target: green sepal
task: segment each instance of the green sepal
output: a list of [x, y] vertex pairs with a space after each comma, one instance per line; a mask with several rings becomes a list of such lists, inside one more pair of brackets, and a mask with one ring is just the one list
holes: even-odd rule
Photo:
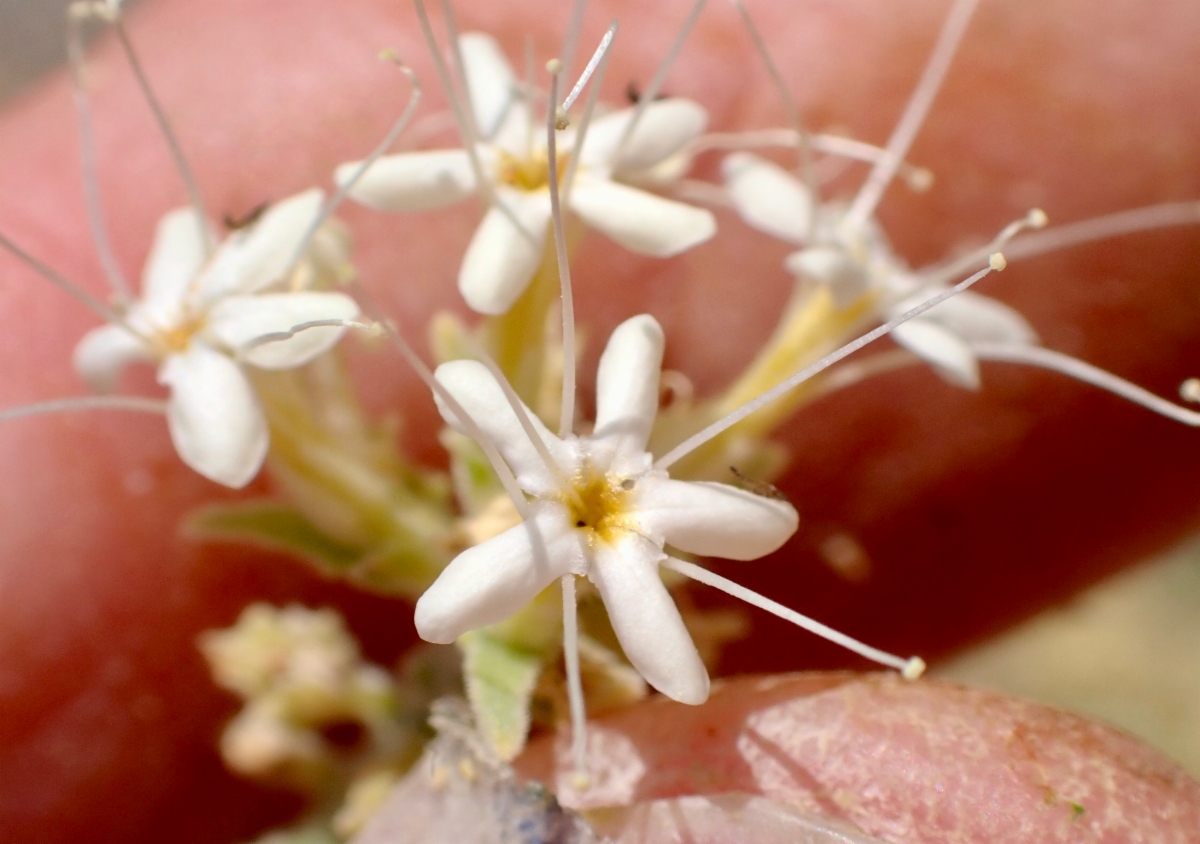
[[457, 643], [463, 654], [463, 670], [467, 696], [473, 712], [477, 728], [501, 760], [508, 761], [516, 757], [524, 747], [530, 727], [532, 695], [543, 666], [542, 659], [534, 653], [505, 642], [482, 630], [475, 630], [460, 636]]
[[326, 536], [295, 508], [274, 500], [254, 500], [229, 504], [225, 503], [205, 506], [189, 513], [183, 524], [184, 535], [198, 539], [244, 543], [297, 556], [325, 573], [341, 574], [359, 562], [363, 554], [359, 550], [342, 544]]
[[298, 557], [324, 575], [350, 581], [364, 589], [380, 594], [416, 598], [436, 579], [444, 564], [436, 549], [414, 536], [398, 534], [376, 548], [364, 551], [340, 543], [326, 535], [295, 508], [273, 499], [206, 506], [192, 512], [184, 523], [184, 534], [196, 539], [242, 543]]
[[452, 480], [455, 493], [462, 511], [469, 516], [477, 515], [494, 499], [506, 493], [482, 449], [470, 438], [450, 428], [443, 428], [439, 434], [439, 441], [449, 454]]

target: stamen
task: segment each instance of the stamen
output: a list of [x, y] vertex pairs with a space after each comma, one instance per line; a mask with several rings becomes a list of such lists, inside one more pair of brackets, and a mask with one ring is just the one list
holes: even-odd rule
[[111, 21], [129, 65], [144, 96], [175, 163], [196, 216], [200, 232], [200, 241], [204, 247], [206, 255], [211, 255], [215, 248], [213, 234], [209, 227], [210, 218], [197, 182], [169, 120], [151, 85], [119, 15], [114, 15]]
[[477, 186], [488, 204], [499, 207], [516, 229], [532, 242], [532, 235], [527, 231], [508, 206], [500, 202], [491, 180], [487, 178], [478, 154], [477, 146], [478, 138], [474, 130], [473, 116], [468, 116], [469, 108], [464, 110], [462, 102], [456, 93], [447, 66], [436, 41], [423, 0], [413, 0], [414, 5], [422, 31], [432, 58], [439, 81], [444, 91], [468, 156]]
[[572, 90], [561, 106], [563, 112], [568, 111], [574, 103], [595, 72], [598, 66], [605, 58], [618, 28], [618, 23], [615, 19], [609, 27]]
[[[470, 161], [470, 168], [475, 177], [475, 183], [490, 205], [496, 201], [496, 193], [492, 189], [492, 181], [485, 178], [484, 165], [479, 159], [479, 150], [474, 148], [477, 139], [474, 131], [475, 119], [468, 120], [450, 77], [450, 69], [443, 58], [433, 31], [428, 14], [425, 10], [425, 0], [413, 0], [416, 16], [421, 25], [421, 34], [425, 36], [425, 42], [430, 51], [434, 70], [438, 75], [438, 82], [444, 91], [460, 135]], [[521, 226], [517, 225], [518, 230], [525, 231]]]
[[672, 65], [682, 48], [707, 0], [696, 0], [663, 61], [660, 65], [648, 86], [644, 90], [638, 100], [632, 117], [628, 123], [616, 146], [613, 161], [619, 161], [622, 150], [632, 135], [649, 104], [655, 101]]
[[468, 107], [464, 109], [464, 114], [470, 128], [472, 138], [477, 140], [480, 136], [480, 127], [475, 124], [475, 117], [474, 110], [470, 107], [471, 101], [470, 84], [465, 68], [460, 42], [460, 34], [452, 4], [449, 0], [440, 0], [444, 21], [451, 46], [451, 52], [455, 65], [456, 72], [462, 85], [463, 97]]
[[574, 767], [573, 777], [586, 787], [587, 765], [586, 752], [587, 744], [585, 699], [583, 693], [580, 667], [575, 574], [566, 574], [561, 579], [563, 607], [563, 646], [566, 671], [569, 706], [572, 726], [572, 756]]
[[237, 356], [240, 360], [245, 359], [248, 352], [265, 345], [288, 340], [306, 331], [318, 328], [329, 327], [336, 327], [359, 330], [370, 333], [378, 334], [384, 331], [383, 326], [377, 323], [364, 323], [352, 320], [336, 319], [321, 319], [298, 324], [287, 330], [261, 335], [255, 338], [237, 350]]
[[1191, 201], [1153, 205], [1125, 211], [1055, 227], [1037, 235], [1029, 235], [1016, 240], [1005, 253], [1011, 260], [1018, 260], [1098, 240], [1149, 230], [1174, 226], [1200, 223], [1200, 202]]
[[569, 158], [563, 180], [562, 201], [568, 204], [581, 157], [582, 151], [598, 101], [611, 52], [605, 44], [611, 45], [619, 24], [614, 20], [610, 25], [602, 42], [603, 52], [598, 48], [595, 55], [600, 55], [599, 61], [592, 73], [593, 81], [589, 89], [583, 112], [579, 121], [574, 141], [573, 153]]
[[900, 161], [906, 156], [939, 90], [979, 0], [956, 0], [939, 33], [937, 41], [918, 84], [886, 147], [887, 156], [875, 165], [856, 197], [846, 217], [847, 223], [860, 228], [874, 212], [888, 186], [895, 175]]
[[357, 281], [351, 281], [349, 286], [366, 313], [380, 325], [412, 369], [447, 406], [483, 451], [497, 477], [508, 494], [522, 520], [528, 520], [531, 514], [528, 502], [512, 471], [491, 439], [455, 398], [435, 377], [428, 367], [415, 352], [394, 323], [383, 315], [381, 310], [373, 299]]
[[893, 329], [968, 288], [987, 275], [1002, 268], [1003, 256], [996, 252], [989, 262], [989, 266], [950, 288], [894, 318], [827, 355], [756, 398], [747, 402], [736, 410], [689, 438], [655, 461], [654, 468], [663, 470], [750, 415], [851, 354], [892, 331]]
[[918, 656], [906, 659], [867, 645], [829, 627], [697, 565], [668, 556], [660, 565], [690, 578], [720, 590], [751, 605], [766, 611], [874, 662], [900, 671], [906, 679], [913, 680], [920, 676], [924, 668], [924, 663]]
[[546, 468], [555, 478], [563, 490], [568, 489], [568, 484], [561, 468], [550, 452], [546, 444], [535, 428], [528, 414], [523, 403], [494, 359], [476, 344], [472, 342], [472, 352], [489, 370], [499, 385], [524, 432], [542, 460]]
[[0, 233], [0, 246], [12, 254], [43, 277], [80, 302], [106, 321], [118, 325], [126, 326], [122, 316], [110, 307], [29, 254], [4, 235]]
[[[693, 141], [689, 149], [692, 155], [711, 150], [740, 150], [770, 147], [798, 148], [800, 141], [795, 129], [776, 128], [733, 132], [716, 132], [703, 135]], [[888, 155], [887, 151], [872, 144], [838, 135], [820, 134], [808, 134], [807, 139], [813, 151], [869, 163], [877, 163], [884, 160]], [[930, 169], [901, 161], [897, 175], [915, 192], [923, 192], [932, 187], [934, 177]]]
[[132, 300], [132, 287], [117, 262], [105, 221], [99, 186], [91, 108], [84, 77], [83, 23], [94, 15], [89, 3], [82, 4], [74, 3], [68, 7], [67, 19], [68, 25], [67, 49], [70, 71], [70, 76], [80, 138], [82, 174], [86, 211], [94, 247], [104, 273], [122, 306]]
[[573, 65], [574, 56], [577, 48], [581, 32], [583, 20], [587, 4], [586, 0], [575, 0], [572, 10], [560, 55], [563, 67], [563, 72], [568, 78]]
[[167, 413], [167, 402], [163, 400], [130, 396], [84, 396], [53, 400], [0, 410], [0, 423], [31, 416], [81, 410], [104, 409], [163, 414]]
[[[814, 203], [819, 203], [819, 193], [816, 181], [811, 143], [802, 123], [797, 106], [782, 76], [773, 60], [759, 31], [741, 0], [732, 0], [753, 43], [755, 48], [769, 75], [785, 108], [789, 123], [795, 133], [799, 154], [799, 175]], [[817, 223], [817, 216], [814, 212], [810, 217], [806, 240], [811, 240]]]
[[810, 402], [843, 389], [850, 387], [875, 376], [892, 372], [911, 365], [922, 363], [922, 359], [905, 349], [893, 349], [888, 351], [869, 356], [859, 361], [848, 362], [831, 370], [826, 376], [815, 382], [807, 397]]
[[1188, 378], [1180, 384], [1179, 393], [1182, 399], [1189, 402], [1196, 403], [1200, 403], [1200, 378]]
[[1047, 225], [1048, 217], [1042, 209], [1031, 209], [1024, 218], [1012, 222], [1003, 229], [987, 244], [945, 264], [925, 269], [920, 272], [919, 276], [923, 284], [940, 285], [958, 276], [991, 255], [999, 253], [1004, 248], [1003, 258], [1007, 260], [1012, 257], [1006, 246], [1015, 236], [1024, 231], [1042, 229]]
[[547, 117], [547, 156], [552, 165], [548, 169], [548, 185], [551, 204], [551, 216], [560, 282], [563, 326], [562, 337], [563, 369], [562, 397], [559, 432], [559, 436], [565, 438], [573, 432], [573, 419], [575, 403], [576, 375], [574, 310], [569, 261], [565, 236], [558, 183], [556, 141], [556, 119], [555, 106], [558, 100], [559, 80], [562, 68], [558, 60], [551, 60], [547, 65], [547, 70], [551, 75]]
[[1078, 359], [1056, 351], [1033, 345], [992, 343], [971, 343], [970, 347], [980, 359], [1030, 365], [1054, 371], [1109, 392], [1158, 414], [1192, 427], [1200, 427], [1200, 412], [1181, 407], [1107, 371]]
[[379, 158], [385, 155], [411, 121], [419, 105], [422, 95], [422, 89], [416, 74], [402, 63], [394, 50], [388, 49], [380, 52], [379, 59], [393, 63], [409, 82], [410, 92], [406, 106], [383, 139], [353, 173], [349, 180], [341, 185], [322, 207], [302, 236], [282, 277], [289, 277], [304, 257], [318, 231], [345, 199], [360, 179]]

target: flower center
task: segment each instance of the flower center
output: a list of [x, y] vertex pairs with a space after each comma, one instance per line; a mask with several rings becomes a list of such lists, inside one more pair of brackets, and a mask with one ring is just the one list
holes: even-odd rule
[[570, 492], [562, 498], [568, 509], [570, 518], [577, 529], [588, 531], [603, 541], [611, 543], [625, 527], [625, 517], [628, 512], [633, 485], [631, 481], [586, 468], [576, 479]]
[[[531, 192], [546, 188], [549, 183], [549, 160], [545, 151], [541, 151], [528, 158], [519, 158], [501, 150], [498, 168], [498, 179], [502, 184], [524, 191]], [[567, 154], [559, 154], [557, 164], [559, 181], [563, 178], [568, 158]]]
[[204, 327], [205, 321], [203, 316], [193, 316], [172, 325], [157, 330], [152, 338], [159, 353], [163, 357], [184, 352], [189, 347], [194, 336]]

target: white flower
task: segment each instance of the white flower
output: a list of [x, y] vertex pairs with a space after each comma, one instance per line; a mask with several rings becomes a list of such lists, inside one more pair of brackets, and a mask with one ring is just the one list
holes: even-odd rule
[[[873, 217], [856, 226], [845, 219], [846, 206], [839, 203], [819, 203], [795, 175], [767, 160], [748, 153], [734, 153], [724, 160], [723, 169], [728, 195], [746, 224], [802, 248], [787, 257], [785, 265], [795, 276], [827, 286], [837, 306], [845, 308], [864, 295], [871, 295], [878, 320], [886, 321], [943, 292], [956, 277], [941, 267], [913, 271], [895, 252]], [[891, 334], [896, 342], [932, 365], [939, 374], [956, 385], [974, 389], [979, 387], [978, 360], [971, 343], [1037, 344], [1035, 329], [1016, 310], [992, 298], [968, 291], [942, 302], [925, 313], [897, 327]], [[1029, 224], [1036, 227], [1038, 218], [1031, 214]], [[981, 257], [996, 249], [994, 243]]]
[[182, 460], [202, 475], [231, 487], [243, 487], [258, 472], [268, 447], [267, 423], [241, 362], [268, 369], [284, 369], [304, 364], [336, 343], [345, 329], [339, 326], [314, 327], [273, 343], [260, 341], [315, 321], [353, 319], [359, 312], [353, 300], [340, 293], [308, 292], [268, 292], [283, 276], [322, 204], [322, 192], [310, 189], [267, 210], [253, 226], [232, 233], [206, 262], [200, 222], [192, 208], [175, 210], [162, 218], [144, 271], [142, 297], [126, 311], [122, 324], [105, 325], [86, 334], [74, 351], [74, 367], [95, 391], [108, 393], [115, 388], [122, 367], [136, 360], [157, 363], [159, 381], [169, 388], [168, 421], [171, 438]]
[[[475, 151], [490, 185], [480, 189], [466, 149], [442, 149], [395, 154], [376, 161], [349, 193], [359, 202], [380, 210], [413, 212], [445, 206], [477, 193], [498, 202], [488, 209], [464, 256], [459, 275], [459, 289], [470, 307], [483, 314], [504, 314], [526, 288], [540, 262], [551, 213], [548, 185], [549, 167], [544, 124], [534, 119], [512, 70], [494, 39], [481, 33], [467, 33], [459, 39], [475, 122], [481, 136]], [[710, 212], [639, 190], [630, 183], [657, 185], [669, 180], [689, 143], [703, 132], [708, 117], [700, 105], [682, 98], [668, 98], [649, 104], [628, 140], [620, 144], [634, 109], [611, 112], [592, 121], [579, 151], [574, 151], [575, 131], [561, 132], [557, 165], [560, 177], [566, 173], [571, 155], [579, 155], [574, 183], [563, 191], [568, 207], [587, 223], [632, 251], [656, 257], [670, 257], [712, 237], [716, 224]], [[359, 163], [341, 164], [335, 176], [340, 184], [349, 181]]]
[[[458, 555], [417, 603], [415, 618], [418, 633], [428, 641], [448, 643], [469, 630], [502, 621], [568, 572], [588, 577], [598, 588], [626, 657], [652, 686], [673, 699], [694, 704], [707, 699], [709, 678], [677, 609], [660, 578], [657, 567], [668, 558], [664, 545], [690, 553], [749, 561], [778, 549], [797, 528], [798, 514], [787, 502], [763, 497], [720, 483], [672, 481], [665, 471], [654, 469], [646, 445], [658, 406], [663, 334], [656, 320], [644, 314], [626, 321], [615, 330], [600, 361], [597, 384], [597, 416], [593, 435], [560, 438], [550, 433], [527, 408], [525, 412], [553, 461], [548, 465], [528, 436], [502, 388], [483, 364], [461, 360], [439, 366], [436, 377], [497, 447], [530, 500], [528, 520]], [[439, 402], [444, 419], [461, 431], [466, 431], [454, 413]]]

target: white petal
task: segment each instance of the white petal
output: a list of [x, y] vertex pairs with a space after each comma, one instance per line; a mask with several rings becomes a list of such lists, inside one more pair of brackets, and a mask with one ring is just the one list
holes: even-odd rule
[[444, 570], [418, 601], [415, 610], [415, 623], [419, 635], [428, 642], [449, 643], [467, 631], [502, 621], [533, 600], [539, 592], [567, 573], [582, 573], [586, 567], [585, 547], [578, 532], [568, 522], [565, 507], [558, 503], [540, 502], [531, 519], [459, 554]]
[[487, 211], [464, 256], [458, 279], [459, 289], [469, 307], [482, 314], [497, 315], [507, 312], [526, 289], [541, 260], [551, 213], [549, 193], [545, 191], [530, 192], [500, 191], [499, 196], [522, 227], [518, 229], [500, 207], [492, 207]]
[[805, 186], [792, 174], [770, 161], [748, 153], [732, 153], [722, 161], [722, 170], [728, 193], [738, 213], [749, 226], [791, 243], [802, 243], [807, 239], [812, 219], [813, 205], [812, 196]]
[[785, 259], [785, 266], [792, 274], [814, 280], [828, 287], [838, 308], [846, 308], [868, 290], [870, 279], [867, 269], [840, 249], [829, 247], [813, 247], [794, 252]]
[[634, 108], [623, 109], [593, 120], [584, 142], [581, 160], [585, 165], [607, 167], [621, 173], [634, 173], [651, 168], [680, 151], [703, 132], [707, 124], [707, 113], [698, 103], [682, 98], [668, 98], [649, 104], [617, 159], [613, 160], [618, 144], [635, 112]]
[[126, 364], [137, 361], [151, 361], [155, 359], [142, 340], [122, 327], [115, 325], [106, 325], [87, 332], [74, 349], [73, 359], [74, 368], [94, 392], [109, 393], [116, 389], [121, 371]]
[[613, 546], [599, 542], [589, 576], [599, 590], [613, 628], [627, 658], [648, 683], [663, 694], [677, 701], [693, 705], [703, 703], [708, 697], [710, 679], [677, 608], [658, 575], [658, 562], [666, 556], [652, 544], [635, 535]]
[[[1038, 343], [1038, 337], [1034, 329], [1021, 314], [1011, 307], [987, 296], [970, 291], [966, 291], [944, 301], [925, 313], [922, 317], [942, 325], [968, 342], [998, 342], [1030, 345]], [[920, 303], [921, 299], [915, 298], [906, 304], [906, 309]]]
[[715, 218], [706, 210], [656, 196], [634, 188], [580, 174], [570, 194], [570, 208], [589, 224], [633, 252], [654, 257], [671, 257], [711, 238], [716, 230]]
[[210, 303], [225, 295], [253, 293], [279, 280], [290, 267], [290, 263], [302, 239], [321, 208], [324, 194], [318, 189], [311, 189], [278, 203], [270, 208], [251, 227], [232, 233], [221, 246], [198, 282], [197, 291], [203, 303]]
[[359, 315], [359, 309], [354, 300], [344, 294], [301, 292], [250, 296], [232, 296], [219, 300], [210, 312], [206, 336], [220, 346], [242, 356], [246, 362], [266, 369], [285, 369], [302, 365], [330, 348], [339, 340], [346, 329], [341, 327], [327, 326], [306, 329], [285, 340], [255, 346], [255, 341], [268, 335], [282, 334], [306, 323], [324, 320], [350, 320]]
[[491, 36], [484, 33], [471, 32], [460, 35], [459, 41], [471, 102], [477, 128], [484, 139], [490, 138], [494, 135], [519, 89], [514, 73], [497, 41]]
[[[501, 387], [486, 367], [477, 361], [460, 360], [441, 364], [434, 375], [490, 439], [513, 470], [521, 487], [536, 495], [552, 495], [559, 489], [556, 479], [529, 439]], [[570, 475], [575, 468], [570, 449], [546, 428], [537, 417], [522, 403], [522, 407], [536, 432], [566, 475]], [[438, 408], [447, 424], [465, 434], [470, 435], [455, 414], [437, 397]]]
[[156, 312], [174, 313], [180, 306], [189, 287], [195, 281], [206, 257], [201, 225], [207, 227], [207, 222], [201, 222], [192, 208], [186, 207], [170, 211], [160, 219], [150, 253], [144, 266], [142, 277], [142, 299], [150, 309]]
[[[494, 156], [497, 150], [502, 150], [519, 159], [524, 159], [530, 154], [531, 146], [534, 154], [545, 153], [546, 144], [544, 120], [536, 119], [531, 120], [530, 109], [524, 100], [517, 99], [512, 102], [505, 113], [497, 129], [492, 133], [490, 141], [479, 145], [481, 157], [486, 157], [489, 153]], [[559, 150], [570, 148], [569, 142], [560, 135], [559, 142]], [[492, 169], [484, 172], [496, 172]]]
[[940, 376], [954, 385], [973, 390], [979, 389], [980, 383], [978, 360], [966, 342], [947, 328], [931, 320], [922, 317], [912, 319], [894, 329], [890, 334], [897, 343], [932, 365]]
[[169, 357], [159, 371], [159, 381], [172, 390], [167, 413], [171, 438], [182, 460], [203, 476], [230, 487], [239, 488], [248, 483], [257, 473], [266, 455], [269, 443], [267, 424], [248, 379], [233, 361], [199, 341], [193, 341], [186, 352]]
[[688, 482], [651, 477], [641, 483], [636, 505], [637, 517], [646, 533], [688, 553], [739, 560], [755, 559], [777, 550], [798, 528], [797, 511], [786, 501], [762, 496], [725, 484], [709, 482]]
[[[365, 172], [350, 191], [350, 197], [373, 209], [394, 212], [414, 212], [434, 209], [456, 202], [473, 194], [477, 188], [468, 153], [462, 149], [446, 149], [403, 153], [380, 158]], [[339, 185], [347, 183], [357, 171], [362, 162], [340, 164], [334, 176]]]
[[625, 321], [614, 330], [601, 357], [597, 376], [595, 438], [620, 437], [619, 449], [626, 452], [644, 451], [659, 407], [659, 385], [664, 343], [663, 331], [657, 321], [650, 315], [639, 315]]

